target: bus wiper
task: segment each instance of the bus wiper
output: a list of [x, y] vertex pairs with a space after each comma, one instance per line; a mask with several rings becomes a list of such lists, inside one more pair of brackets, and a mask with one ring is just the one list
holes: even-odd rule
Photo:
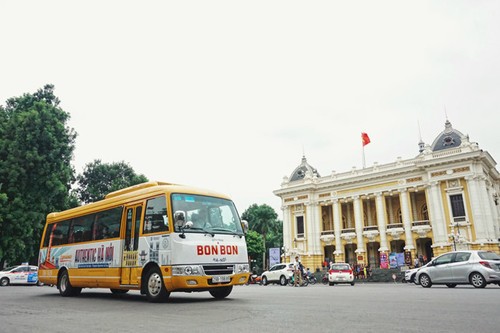
[[211, 232], [204, 228], [200, 227], [192, 227], [189, 229], [194, 230], [202, 230], [205, 234], [206, 235], [208, 234], [212, 236], [213, 237], [216, 235], [212, 232]]
[[212, 228], [213, 231], [217, 231], [226, 232], [231, 234], [235, 236], [237, 236], [241, 238], [242, 236], [242, 234], [237, 233], [234, 231], [230, 229], [222, 228]]

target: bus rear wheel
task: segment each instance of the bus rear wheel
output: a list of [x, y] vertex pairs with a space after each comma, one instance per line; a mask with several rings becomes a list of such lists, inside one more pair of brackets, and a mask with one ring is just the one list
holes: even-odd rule
[[162, 276], [158, 268], [151, 268], [148, 272], [146, 276], [146, 294], [148, 301], [155, 303], [166, 301], [168, 298], [170, 293], [167, 290], [163, 282]]
[[209, 292], [214, 298], [218, 299], [222, 299], [227, 297], [232, 291], [233, 286], [225, 286], [227, 287], [222, 287], [216, 288], [209, 290]]
[[65, 297], [74, 296], [78, 296], [81, 292], [82, 288], [76, 288], [71, 285], [68, 272], [66, 271], [67, 270], [63, 271], [59, 279], [58, 284], [58, 288], [61, 296]]

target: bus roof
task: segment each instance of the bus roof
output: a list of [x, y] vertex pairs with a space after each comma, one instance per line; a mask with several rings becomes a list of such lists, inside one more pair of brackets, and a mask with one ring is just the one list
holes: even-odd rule
[[187, 193], [205, 195], [223, 198], [226, 199], [230, 199], [227, 195], [205, 189], [177, 184], [155, 181], [151, 181], [145, 183], [139, 184], [112, 192], [106, 195], [104, 199], [85, 205], [59, 212], [52, 212], [47, 215], [47, 223], [49, 223], [91, 212], [95, 210], [110, 208], [114, 206], [126, 204], [126, 203], [144, 199], [157, 194], [166, 193]]

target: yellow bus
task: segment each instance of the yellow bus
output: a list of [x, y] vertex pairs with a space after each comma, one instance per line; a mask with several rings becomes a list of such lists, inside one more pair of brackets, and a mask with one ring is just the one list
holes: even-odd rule
[[163, 182], [147, 182], [110, 193], [103, 200], [73, 209], [48, 214], [39, 252], [39, 280], [46, 284], [56, 285], [61, 296], [78, 296], [83, 288], [109, 288], [113, 294], [125, 293], [130, 290], [138, 290], [152, 302], [159, 302], [167, 300], [171, 292], [192, 292], [207, 291], [217, 299], [225, 298], [231, 293], [233, 286], [245, 284], [249, 277], [249, 268], [245, 234], [248, 226], [245, 221], [241, 221], [234, 204], [227, 196], [206, 190]]

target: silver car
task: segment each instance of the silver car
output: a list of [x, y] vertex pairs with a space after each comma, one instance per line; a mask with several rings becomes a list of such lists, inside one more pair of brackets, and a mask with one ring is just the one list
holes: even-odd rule
[[492, 283], [500, 285], [500, 256], [494, 252], [486, 251], [479, 251], [456, 251], [443, 254], [435, 258], [424, 267], [418, 270], [415, 278], [422, 287], [428, 288], [435, 284], [444, 284], [450, 288], [454, 288], [457, 284], [471, 284], [477, 288], [483, 288], [488, 284]]

